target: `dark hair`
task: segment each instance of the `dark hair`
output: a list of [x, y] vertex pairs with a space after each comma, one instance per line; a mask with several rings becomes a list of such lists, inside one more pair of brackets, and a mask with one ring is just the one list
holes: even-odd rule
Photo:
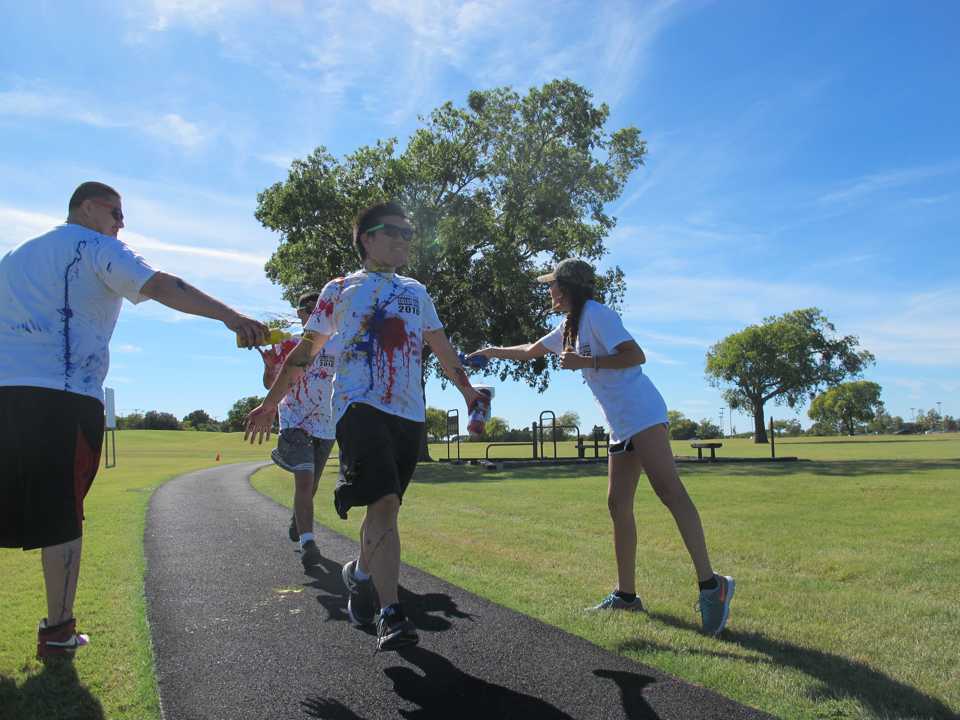
[[566, 316], [563, 337], [564, 349], [575, 349], [578, 336], [579, 324], [583, 308], [587, 300], [594, 299], [595, 292], [594, 288], [576, 284], [567, 284], [558, 279], [557, 283], [571, 307]]
[[309, 290], [304, 292], [298, 297], [297, 304], [298, 308], [302, 306], [305, 302], [309, 301], [313, 301], [314, 306], [315, 305], [320, 296], [320, 293], [314, 290]]
[[94, 181], [88, 181], [79, 185], [74, 192], [71, 197], [68, 204], [68, 210], [71, 212], [77, 209], [85, 201], [89, 199], [102, 199], [119, 198], [120, 194], [113, 188], [105, 184]]
[[398, 216], [408, 219], [406, 212], [399, 204], [393, 201], [388, 201], [373, 205], [363, 210], [358, 214], [354, 223], [354, 243], [361, 260], [365, 260], [366, 252], [360, 238], [369, 228], [379, 224], [382, 218], [388, 216]]

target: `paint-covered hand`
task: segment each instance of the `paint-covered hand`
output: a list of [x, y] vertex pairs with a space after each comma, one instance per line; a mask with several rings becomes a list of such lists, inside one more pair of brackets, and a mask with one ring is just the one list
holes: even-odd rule
[[560, 356], [560, 365], [562, 369], [577, 370], [592, 367], [592, 358], [581, 355], [571, 350], [564, 350]]
[[471, 386], [468, 385], [461, 390], [465, 400], [468, 411], [472, 411], [476, 403], [489, 403], [490, 399], [488, 395], [477, 390]]
[[262, 444], [263, 440], [269, 440], [272, 428], [277, 411], [277, 406], [274, 404], [269, 404], [265, 402], [252, 410], [246, 417], [246, 427], [243, 440], [245, 441], [249, 438], [251, 444], [256, 440], [258, 444]]

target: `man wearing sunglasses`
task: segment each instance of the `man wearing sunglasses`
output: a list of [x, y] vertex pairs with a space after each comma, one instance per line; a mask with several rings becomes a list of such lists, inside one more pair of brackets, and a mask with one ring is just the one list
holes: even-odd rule
[[[277, 446], [270, 455], [276, 464], [294, 475], [294, 494], [293, 511], [289, 531], [290, 540], [300, 544], [302, 563], [305, 569], [319, 563], [322, 556], [313, 536], [313, 499], [317, 491], [320, 477], [335, 440], [335, 431], [331, 413], [331, 393], [336, 361], [334, 341], [327, 343], [279, 404], [279, 434]], [[268, 389], [272, 386], [285, 359], [300, 341], [292, 338], [265, 351], [258, 348], [264, 362], [263, 385]], [[317, 291], [307, 291], [299, 297], [296, 309], [301, 324], [305, 326], [320, 296]]]
[[46, 590], [47, 612], [38, 629], [38, 657], [70, 656], [89, 639], [77, 631], [73, 611], [82, 546], [83, 502], [97, 472], [104, 430], [103, 383], [109, 364], [108, 346], [124, 297], [136, 304], [150, 298], [181, 312], [219, 320], [249, 345], [266, 336], [267, 328], [169, 274], [157, 271], [116, 237], [124, 222], [120, 195], [113, 188], [98, 182], [85, 182], [78, 187], [70, 198], [66, 223], [9, 251], [0, 261], [0, 547], [40, 548]]
[[269, 435], [277, 405], [287, 389], [331, 336], [342, 337], [334, 383], [333, 408], [342, 469], [334, 495], [335, 509], [344, 520], [352, 507], [368, 507], [362, 525], [359, 557], [345, 565], [342, 575], [349, 594], [347, 609], [352, 622], [362, 626], [376, 622], [378, 650], [394, 650], [419, 642], [418, 633], [398, 602], [400, 551], [398, 511], [418, 461], [426, 413], [421, 383], [423, 341], [429, 343], [445, 375], [461, 390], [468, 408], [485, 398], [473, 388], [445, 334], [427, 289], [414, 279], [395, 274], [408, 260], [413, 230], [402, 207], [389, 201], [369, 208], [359, 214], [354, 227], [354, 241], [364, 268], [327, 284], [305, 328], [304, 339], [288, 357], [264, 402], [248, 415], [246, 438], [261, 440]]

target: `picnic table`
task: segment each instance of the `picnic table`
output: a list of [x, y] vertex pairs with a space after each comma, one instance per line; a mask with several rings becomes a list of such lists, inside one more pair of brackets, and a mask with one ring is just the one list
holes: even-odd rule
[[716, 454], [715, 456], [716, 449], [722, 447], [722, 442], [703, 442], [697, 441], [691, 443], [691, 447], [697, 449], [698, 455], [698, 460], [703, 460], [703, 449], [710, 449], [710, 461], [716, 461]]

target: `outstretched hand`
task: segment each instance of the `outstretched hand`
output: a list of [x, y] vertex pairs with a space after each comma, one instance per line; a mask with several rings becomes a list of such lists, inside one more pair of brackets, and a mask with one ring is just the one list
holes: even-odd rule
[[277, 411], [277, 406], [270, 404], [261, 404], [252, 410], [246, 417], [246, 427], [243, 440], [245, 441], [249, 440], [252, 445], [256, 441], [259, 445], [265, 440], [269, 440], [273, 424]]
[[262, 322], [237, 314], [236, 317], [225, 323], [230, 330], [237, 334], [241, 341], [241, 346], [246, 347], [256, 346], [264, 343], [268, 337], [270, 332], [269, 328]]
[[470, 353], [465, 356], [466, 359], [469, 360], [474, 357], [482, 356], [489, 360], [493, 358], [492, 352], [493, 348], [488, 346], [475, 351]]

